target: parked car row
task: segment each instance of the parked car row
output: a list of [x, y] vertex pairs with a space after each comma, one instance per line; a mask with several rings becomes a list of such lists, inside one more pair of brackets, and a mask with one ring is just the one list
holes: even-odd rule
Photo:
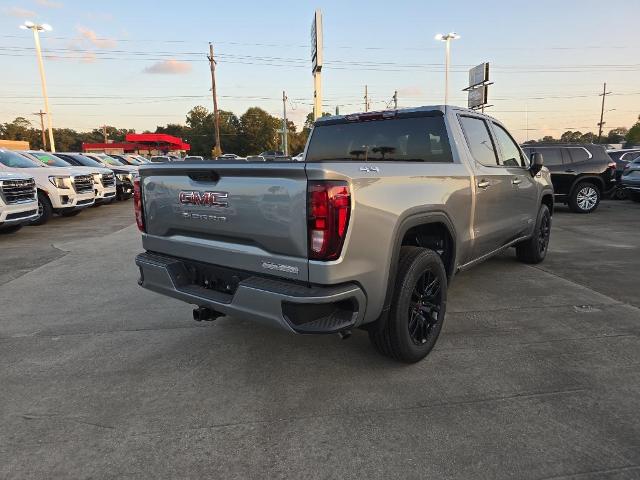
[[640, 149], [611, 150], [607, 151], [603, 146], [592, 144], [579, 144], [537, 143], [522, 145], [523, 150], [530, 156], [534, 153], [541, 153], [544, 158], [545, 166], [550, 170], [554, 191], [555, 202], [567, 204], [572, 211], [579, 213], [589, 213], [595, 210], [603, 197], [608, 197], [621, 199], [630, 196], [632, 200], [640, 201], [640, 189], [636, 182], [640, 179], [640, 175], [634, 166], [640, 159]]
[[83, 154], [71, 152], [65, 152], [53, 154], [41, 151], [12, 151], [0, 149], [0, 231], [16, 231], [26, 224], [41, 225], [45, 223], [55, 214], [63, 216], [75, 216], [84, 209], [92, 206], [130, 198], [133, 194], [134, 179], [138, 174], [138, 166], [129, 164], [105, 154]]

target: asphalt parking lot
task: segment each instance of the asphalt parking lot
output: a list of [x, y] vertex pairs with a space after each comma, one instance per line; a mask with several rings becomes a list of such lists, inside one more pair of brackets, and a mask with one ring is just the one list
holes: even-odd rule
[[532, 267], [516, 262], [511, 251], [453, 279], [444, 330], [433, 353], [424, 361], [407, 367], [375, 354], [364, 332], [356, 331], [351, 338], [293, 336], [229, 317], [201, 325], [191, 320], [191, 306], [139, 289], [133, 257], [141, 248], [130, 202], [91, 209], [74, 218], [56, 218], [44, 227], [28, 227], [14, 235], [0, 237], [0, 478], [276, 478], [639, 479], [640, 471], [640, 203], [605, 201], [592, 215], [575, 215], [560, 207], [554, 216], [550, 253], [543, 265]]

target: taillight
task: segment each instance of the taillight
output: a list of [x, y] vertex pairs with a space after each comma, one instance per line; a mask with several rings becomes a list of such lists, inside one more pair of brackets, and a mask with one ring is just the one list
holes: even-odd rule
[[134, 210], [137, 224], [138, 228], [141, 232], [145, 232], [144, 217], [143, 207], [142, 202], [142, 189], [139, 176], [134, 179], [134, 190], [133, 194]]
[[347, 182], [335, 181], [318, 181], [309, 183], [308, 190], [308, 224], [309, 246], [309, 258], [317, 260], [336, 260], [340, 255], [346, 234], [350, 215], [351, 199], [350, 190]]

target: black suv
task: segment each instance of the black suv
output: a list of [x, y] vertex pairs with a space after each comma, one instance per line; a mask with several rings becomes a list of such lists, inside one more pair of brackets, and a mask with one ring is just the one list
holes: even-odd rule
[[533, 152], [542, 153], [544, 164], [550, 171], [555, 195], [555, 202], [568, 204], [572, 211], [578, 213], [590, 213], [597, 208], [602, 196], [611, 192], [616, 186], [615, 169], [616, 165], [607, 154], [605, 148], [599, 145], [589, 144], [545, 144], [538, 143], [522, 145], [523, 149], [529, 158]]

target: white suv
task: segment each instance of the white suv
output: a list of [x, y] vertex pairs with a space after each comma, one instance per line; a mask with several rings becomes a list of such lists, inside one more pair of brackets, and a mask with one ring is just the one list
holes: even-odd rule
[[5, 172], [0, 172], [0, 232], [8, 233], [18, 231], [23, 225], [35, 220], [38, 216], [38, 208], [35, 182], [33, 178], [27, 175]]
[[81, 210], [94, 204], [94, 188], [92, 175], [69, 168], [49, 167], [11, 151], [0, 149], [0, 172], [9, 172], [25, 174], [33, 177], [37, 188], [38, 210], [38, 217], [32, 224], [40, 225], [46, 223], [51, 217], [53, 213], [58, 213], [64, 216], [71, 216], [76, 214]]
[[54, 154], [42, 151], [22, 151], [21, 154], [26, 157], [40, 162], [49, 167], [55, 167], [68, 168], [88, 174], [92, 175], [94, 184], [95, 204], [109, 203], [115, 199], [116, 195], [116, 185], [115, 176], [112, 170], [102, 167], [93, 167], [73, 165], [66, 157], [58, 154]]

